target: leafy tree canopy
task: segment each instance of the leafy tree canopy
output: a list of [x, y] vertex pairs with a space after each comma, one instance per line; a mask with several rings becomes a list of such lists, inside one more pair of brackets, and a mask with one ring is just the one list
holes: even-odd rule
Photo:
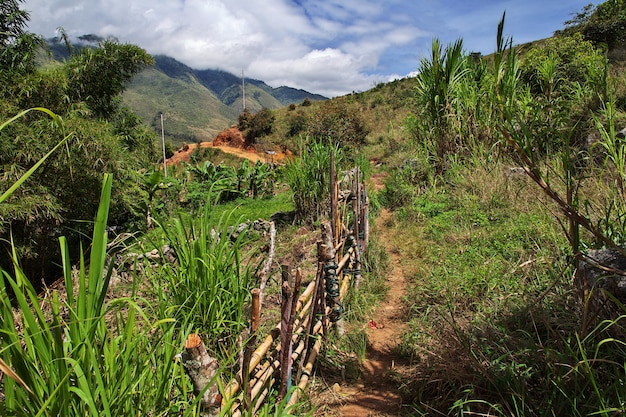
[[596, 44], [606, 44], [609, 50], [624, 44], [626, 41], [626, 0], [608, 0], [594, 7], [592, 4], [587, 5], [570, 20], [565, 22], [565, 29], [561, 31], [557, 31], [556, 34], [571, 34], [575, 32], [579, 32], [583, 34], [586, 39]]
[[0, 130], [0, 193], [8, 188], [65, 137], [69, 137], [62, 148], [56, 152], [7, 200], [0, 207], [0, 267], [10, 269], [11, 265], [5, 263], [6, 244], [12, 239], [19, 252], [22, 267], [28, 275], [34, 277], [54, 274], [51, 259], [58, 259], [58, 236], [65, 235], [71, 247], [77, 245], [84, 236], [89, 236], [94, 213], [98, 205], [103, 173], [113, 173], [114, 183], [110, 223], [131, 230], [144, 224], [144, 209], [148, 195], [141, 189], [138, 171], [143, 168], [150, 168], [157, 155], [155, 144], [156, 135], [131, 112], [120, 105], [120, 96], [129, 80], [143, 68], [153, 62], [152, 57], [139, 47], [105, 40], [93, 48], [83, 48], [63, 63], [38, 69], [32, 56], [39, 52], [37, 44], [25, 42], [37, 38], [25, 32], [29, 14], [19, 9], [20, 0], [0, 1], [0, 74], [7, 79], [0, 83], [0, 120], [7, 120], [24, 110], [35, 107], [46, 107], [64, 119], [64, 130], [60, 131], [46, 116], [37, 112], [31, 112]]
[[68, 80], [68, 93], [73, 100], [85, 102], [93, 112], [95, 116], [109, 119], [119, 107], [119, 103], [116, 99], [123, 91], [126, 83], [143, 68], [154, 64], [154, 59], [148, 53], [138, 46], [127, 44], [120, 44], [114, 41], [108, 40], [100, 44], [98, 48], [84, 48], [66, 64], [66, 68]]
[[29, 13], [19, 8], [23, 0], [2, 0], [0, 3], [0, 68], [7, 76], [15, 72], [32, 72], [35, 68], [35, 53], [39, 47], [43, 44], [43, 40], [39, 37], [26, 31], [25, 28], [29, 19]]

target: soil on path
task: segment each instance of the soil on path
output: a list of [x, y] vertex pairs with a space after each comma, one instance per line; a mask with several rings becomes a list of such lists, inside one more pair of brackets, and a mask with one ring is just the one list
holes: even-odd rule
[[[388, 254], [390, 261], [390, 270], [386, 280], [389, 290], [384, 300], [378, 306], [366, 330], [368, 339], [367, 354], [362, 366], [360, 378], [354, 383], [334, 386], [331, 390], [333, 400], [326, 402], [324, 415], [331, 415], [351, 417], [377, 416], [381, 417], [401, 415], [402, 400], [398, 387], [397, 375], [402, 374], [402, 363], [397, 349], [406, 328], [403, 298], [407, 284], [398, 250], [394, 245], [395, 240], [385, 234], [391, 233], [389, 226], [392, 222], [392, 213], [384, 208], [375, 221], [378, 238]], [[381, 188], [380, 178], [374, 178], [374, 188]]]
[[189, 162], [192, 153], [199, 148], [216, 148], [226, 153], [231, 154], [243, 159], [247, 159], [253, 162], [261, 161], [268, 163], [280, 163], [287, 157], [291, 156], [290, 151], [285, 153], [280, 150], [273, 149], [268, 151], [258, 150], [253, 144], [246, 142], [242, 133], [237, 127], [232, 127], [219, 133], [213, 141], [200, 143], [191, 145], [185, 145], [176, 151], [174, 155], [166, 161], [168, 165], [176, 165], [182, 162]]
[[176, 165], [182, 162], [189, 162], [192, 152], [198, 148], [215, 148], [219, 149], [223, 152], [228, 153], [243, 158], [251, 160], [253, 162], [260, 161], [265, 161], [265, 158], [253, 149], [244, 149], [227, 145], [216, 145], [212, 142], [202, 142], [198, 144], [184, 146], [178, 150], [172, 157], [167, 160], [167, 165]]

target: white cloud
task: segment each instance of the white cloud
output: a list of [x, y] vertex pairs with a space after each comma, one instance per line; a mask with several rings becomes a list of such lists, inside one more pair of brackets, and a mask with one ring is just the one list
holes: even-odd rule
[[[589, 0], [572, 0], [572, 5], [548, 6], [539, 0], [516, 1], [482, 0], [425, 0], [418, 2], [409, 0], [227, 0], [24, 0], [23, 8], [32, 12], [30, 30], [48, 37], [54, 36], [56, 28], [62, 26], [70, 36], [93, 34], [117, 37], [120, 41], [136, 44], [153, 54], [165, 54], [197, 69], [218, 68], [237, 74], [244, 68], [248, 77], [260, 79], [273, 86], [286, 85], [330, 96], [368, 89], [374, 84], [416, 69], [419, 55], [427, 52], [431, 37], [438, 36], [445, 42], [464, 36], [466, 46], [486, 52], [494, 42], [497, 21], [506, 6], [508, 26], [516, 30], [525, 26], [535, 26], [564, 9], [578, 10]], [[532, 32], [524, 35], [513, 33], [514, 37], [532, 36]], [[550, 33], [561, 26], [549, 27]], [[559, 18], [566, 21], [568, 15]]]

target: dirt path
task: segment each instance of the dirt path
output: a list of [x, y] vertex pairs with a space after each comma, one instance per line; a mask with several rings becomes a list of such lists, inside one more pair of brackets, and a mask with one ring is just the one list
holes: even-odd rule
[[261, 155], [253, 150], [249, 150], [225, 145], [214, 145], [213, 142], [202, 142], [198, 145], [190, 145], [177, 150], [173, 156], [167, 160], [167, 165], [174, 165], [179, 164], [182, 162], [188, 162], [192, 153], [198, 146], [201, 148], [207, 148], [211, 147], [219, 149], [223, 152], [237, 156], [241, 158], [249, 159], [253, 162], [260, 160], [265, 161], [265, 158]]
[[[367, 328], [368, 345], [366, 358], [363, 363], [359, 380], [352, 384], [335, 387], [334, 401], [327, 405], [324, 415], [331, 415], [352, 417], [379, 416], [377, 417], [398, 416], [401, 412], [402, 399], [397, 388], [398, 382], [392, 378], [402, 364], [398, 362], [397, 348], [406, 329], [402, 298], [405, 293], [407, 284], [397, 247], [394, 246], [395, 239], [387, 238], [386, 234], [390, 233], [393, 214], [384, 208], [375, 221], [379, 240], [389, 255], [390, 269], [387, 279], [389, 290], [385, 299], [378, 306]], [[381, 178], [374, 178], [374, 188], [382, 188]]]
[[387, 279], [389, 291], [385, 299], [378, 307], [367, 330], [368, 342], [367, 356], [363, 364], [361, 381], [355, 386], [346, 388], [343, 393], [349, 395], [343, 406], [338, 409], [340, 415], [348, 417], [377, 416], [396, 416], [400, 414], [402, 400], [397, 388], [397, 382], [390, 378], [395, 371], [397, 358], [397, 348], [405, 329], [402, 298], [405, 292], [406, 282], [397, 251], [393, 246], [393, 239], [386, 239], [384, 234], [392, 215], [387, 209], [383, 209], [376, 219], [376, 230], [380, 233], [379, 238], [390, 257], [390, 263], [391, 269]]

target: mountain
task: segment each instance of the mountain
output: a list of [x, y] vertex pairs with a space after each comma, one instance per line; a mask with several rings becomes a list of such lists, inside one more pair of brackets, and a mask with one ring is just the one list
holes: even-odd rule
[[[160, 132], [160, 112], [164, 114], [164, 128], [166, 139], [177, 145], [188, 142], [210, 141], [221, 131], [236, 123], [243, 106], [242, 78], [226, 71], [214, 69], [193, 69], [171, 57], [163, 55], [155, 55], [155, 66], [146, 69], [135, 76], [123, 95], [123, 102], [143, 120]], [[285, 86], [274, 88], [259, 80], [245, 78], [246, 109], [253, 113], [265, 108], [274, 109], [301, 102], [306, 98], [312, 101], [326, 100], [324, 96]], [[66, 60], [69, 56], [68, 48], [64, 41], [58, 38], [50, 38], [47, 43], [55, 60]], [[84, 47], [95, 47], [102, 39], [94, 35], [79, 36], [80, 43], [71, 45], [73, 51]]]
[[[200, 70], [193, 69], [169, 56], [156, 55], [154, 66], [145, 70], [136, 76], [123, 95], [124, 102], [147, 123], [160, 130], [160, 112], [164, 113], [164, 130], [169, 139], [175, 143], [204, 141], [211, 140], [221, 131], [235, 123], [243, 108], [242, 78], [225, 71], [208, 69]], [[274, 88], [259, 80], [245, 78], [246, 108], [253, 113], [263, 108], [274, 109], [301, 102], [306, 98], [313, 101], [326, 99], [326, 97], [301, 90], [283, 86]]]

